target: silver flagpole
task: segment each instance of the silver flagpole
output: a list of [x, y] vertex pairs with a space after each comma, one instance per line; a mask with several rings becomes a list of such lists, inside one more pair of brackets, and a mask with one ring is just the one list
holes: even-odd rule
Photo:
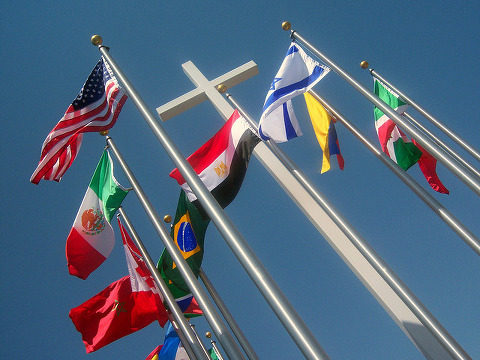
[[177, 247], [164, 227], [158, 215], [122, 156], [112, 139], [107, 136], [107, 144], [110, 148], [118, 161], [144, 209], [173, 260], [176, 264], [184, 280], [199, 304], [208, 322], [212, 328], [225, 351], [231, 359], [245, 359], [241, 351], [219, 316], [210, 300], [206, 295], [204, 291]]
[[444, 142], [436, 136], [430, 131], [422, 125], [419, 121], [414, 118], [408, 113], [404, 112], [403, 116], [415, 126], [422, 131], [446, 151], [457, 161], [463, 166], [471, 172], [478, 178], [480, 178], [480, 171], [473, 166], [464, 159], [458, 154], [450, 147]]
[[211, 358], [210, 357], [206, 348], [201, 341], [199, 336], [195, 329], [195, 325], [194, 324], [190, 324], [191, 329], [193, 332], [199, 343], [202, 344], [202, 348], [204, 353], [207, 358]]
[[378, 158], [391, 170], [421, 199], [448, 225], [461, 237], [464, 242], [468, 245], [480, 256], [480, 240], [438, 201], [412, 178], [410, 175], [399, 166], [387, 155], [375, 146], [373, 142], [366, 137], [363, 133], [334, 108], [330, 105], [319, 95], [314, 90], [308, 91], [340, 122], [366, 146]]
[[139, 250], [147, 266], [163, 296], [168, 308], [169, 315], [172, 315], [176, 322], [179, 335], [183, 335], [182, 343], [191, 359], [203, 359], [204, 356], [202, 344], [192, 331], [189, 324], [172, 295], [148, 253], [141, 240], [129, 219], [123, 207], [120, 207], [118, 211], [120, 216], [124, 219], [126, 227], [132, 236], [132, 238]]
[[[92, 43], [97, 46], [99, 50], [108, 62], [126, 91], [165, 150], [197, 197], [207, 214], [215, 225], [237, 258], [278, 317], [301, 351], [307, 359], [328, 359], [329, 357], [298, 314], [240, 233], [213, 197], [159, 123], [152, 112], [147, 106], [116, 63], [105, 46], [101, 45], [102, 40], [100, 36], [95, 35], [92, 39]], [[245, 358], [229, 333], [228, 339], [221, 340], [221, 333], [216, 322], [210, 323], [217, 337], [228, 356], [235, 360]], [[184, 261], [177, 248], [165, 241], [166, 248], [171, 247], [180, 261]], [[158, 214], [153, 215], [153, 211], [149, 211], [153, 219], [158, 223]], [[192, 277], [191, 282], [192, 286], [196, 280], [188, 267], [188, 272]], [[164, 232], [170, 238], [163, 227], [158, 224], [159, 231]], [[232, 356], [234, 347], [239, 356]], [[202, 300], [194, 293], [198, 302], [208, 300]], [[205, 307], [201, 304], [201, 307], [205, 313]], [[189, 288], [193, 291], [188, 281]], [[178, 262], [174, 257], [173, 261]], [[173, 253], [169, 251], [173, 258]], [[202, 289], [202, 299], [204, 294]]]
[[204, 271], [202, 267], [201, 269], [200, 267], [199, 276], [208, 292], [222, 314], [237, 340], [249, 359], [252, 360], [260, 360], [249, 342], [245, 336], [216, 290]]
[[213, 349], [215, 353], [219, 359], [220, 360], [224, 360], [221, 354], [216, 345], [216, 342], [213, 340], [211, 340], [211, 344]]
[[438, 128], [445, 134], [454, 141], [478, 161], [480, 161], [480, 152], [467, 142], [460, 137], [453, 131], [446, 126], [409, 97], [399, 90], [393, 85], [385, 79], [373, 69], [369, 69], [370, 74], [378, 79], [384, 83], [394, 91], [405, 101], [421, 114], [428, 120]]
[[[456, 359], [471, 359], [456, 341], [443, 327], [428, 310], [416, 297], [408, 288], [396, 274], [371, 247], [329, 202], [320, 194], [316, 188], [303, 173], [283, 151], [272, 141], [268, 141], [267, 144], [270, 148], [290, 170], [323, 209], [327, 212], [330, 217], [372, 266], [403, 302], [415, 315], [420, 321], [432, 334], [448, 353]], [[253, 127], [258, 128], [258, 126], [239, 106], [230, 94], [226, 94], [227, 98], [232, 102], [242, 115]], [[425, 346], [424, 350], [429, 347]]]
[[[184, 333], [182, 331], [179, 326], [179, 325], [171, 315], [170, 317], [170, 321], [179, 338], [189, 357], [190, 357], [190, 353], [189, 353], [187, 348], [184, 344], [188, 343]], [[199, 346], [202, 347], [203, 347], [203, 343], [199, 342]]]
[[[291, 38], [299, 41], [335, 72], [343, 78], [359, 92], [387, 115], [398, 125], [408, 133], [430, 153], [439, 161], [443, 164], [463, 182], [469, 187], [480, 197], [480, 180], [475, 177], [468, 171], [461, 166], [444, 150], [419, 131], [401, 116], [397, 113], [388, 105], [335, 63], [312, 45], [299, 34], [295, 30], [291, 30]], [[290, 23], [285, 22], [281, 25], [284, 30], [290, 30]]]

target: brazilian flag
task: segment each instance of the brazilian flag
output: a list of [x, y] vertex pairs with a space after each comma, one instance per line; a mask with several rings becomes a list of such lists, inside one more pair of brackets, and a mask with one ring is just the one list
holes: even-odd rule
[[[189, 201], [183, 189], [181, 191], [174, 220], [171, 229], [171, 237], [190, 267], [197, 278], [203, 258], [204, 250], [204, 238], [210, 219], [204, 219], [196, 206]], [[177, 267], [167, 250], [165, 248], [158, 262], [157, 267], [173, 296], [176, 299], [182, 298], [190, 294], [190, 292]]]

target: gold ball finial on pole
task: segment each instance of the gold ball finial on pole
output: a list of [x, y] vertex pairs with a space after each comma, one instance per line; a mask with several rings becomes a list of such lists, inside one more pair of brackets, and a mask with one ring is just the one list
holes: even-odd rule
[[96, 46], [101, 45], [103, 41], [102, 37], [99, 35], [93, 35], [91, 38], [91, 43]]
[[169, 223], [172, 221], [172, 217], [171, 216], [167, 214], [168, 215], [163, 216], [165, 217], [163, 218], [164, 222]]
[[108, 135], [109, 131], [108, 129], [106, 130], [101, 131], [98, 133], [102, 136], [104, 136]]
[[362, 61], [360, 64], [361, 68], [366, 69], [368, 68], [369, 64], [367, 61]]
[[284, 21], [282, 24], [282, 29], [286, 31], [289, 31], [291, 28], [291, 23], [288, 21]]
[[206, 332], [205, 336], [208, 338], [211, 338], [212, 336], [211, 332]]
[[217, 90], [221, 93], [225, 93], [227, 90], [227, 86], [223, 84], [221, 84], [217, 86]]

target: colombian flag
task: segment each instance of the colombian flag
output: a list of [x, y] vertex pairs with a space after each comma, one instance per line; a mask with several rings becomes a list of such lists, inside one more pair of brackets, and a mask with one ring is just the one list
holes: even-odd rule
[[323, 173], [331, 169], [334, 161], [336, 161], [340, 169], [344, 170], [344, 160], [341, 154], [337, 136], [333, 120], [324, 107], [310, 94], [307, 92], [304, 94], [308, 110], [317, 139], [323, 152], [323, 159], [321, 173]]

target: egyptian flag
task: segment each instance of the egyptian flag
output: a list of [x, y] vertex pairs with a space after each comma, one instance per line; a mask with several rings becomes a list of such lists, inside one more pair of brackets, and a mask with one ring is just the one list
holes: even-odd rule
[[[242, 118], [236, 109], [233, 114], [221, 129], [208, 141], [195, 152], [187, 158], [187, 160], [223, 209], [228, 206], [237, 194], [242, 184], [251, 155], [254, 148], [260, 141], [260, 139], [244, 118]], [[197, 198], [177, 168], [170, 173], [170, 177], [174, 178], [186, 193], [189, 200], [200, 208], [197, 203]]]

